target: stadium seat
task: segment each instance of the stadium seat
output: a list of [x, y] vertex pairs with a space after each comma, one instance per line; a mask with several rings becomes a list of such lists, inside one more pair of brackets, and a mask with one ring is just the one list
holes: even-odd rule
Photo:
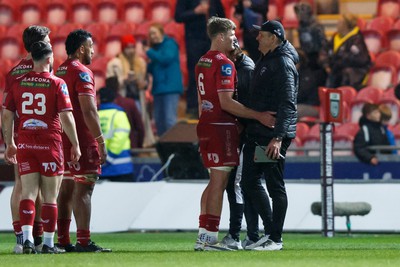
[[148, 21], [146, 22], [141, 24], [137, 27], [135, 32], [134, 35], [137, 42], [136, 45], [136, 53], [140, 56], [144, 57], [145, 58], [147, 57], [146, 53], [144, 51], [144, 47], [143, 49], [144, 44], [147, 44], [149, 27], [154, 22]]
[[283, 24], [285, 28], [297, 28], [299, 23], [295, 12], [294, 7], [299, 1], [300, 0], [286, 0], [285, 2], [284, 0], [283, 11], [282, 24]]
[[393, 19], [397, 19], [399, 17], [400, 13], [400, 2], [397, 0], [379, 0], [378, 3], [378, 11], [377, 15], [380, 16], [389, 17]]
[[399, 70], [400, 68], [400, 52], [392, 50], [387, 50], [389, 51], [385, 51], [377, 55], [375, 60], [375, 64], [379, 66], [380, 65], [385, 65], [387, 64], [391, 65], [397, 69], [395, 70]]
[[336, 88], [341, 91], [342, 91], [342, 95], [344, 102], [348, 103], [349, 105], [353, 101], [357, 94], [357, 90], [354, 87], [350, 86], [341, 86]]
[[393, 25], [391, 29], [387, 32], [388, 46], [389, 49], [391, 50], [400, 51], [400, 20], [397, 20]]
[[283, 1], [279, 0], [270, 0], [269, 2], [268, 13], [267, 15], [269, 20], [281, 20], [283, 12]]
[[25, 25], [33, 25], [38, 24], [41, 22], [42, 18], [42, 14], [45, 2], [46, 1], [28, 0], [23, 0], [20, 5], [19, 8], [21, 14], [20, 17], [20, 22]]
[[92, 34], [92, 38], [94, 43], [94, 51], [95, 55], [103, 55], [104, 53], [105, 40], [106, 36], [110, 29], [110, 25], [105, 23], [99, 23], [92, 23], [86, 26], [85, 29], [86, 30]]
[[377, 55], [382, 50], [388, 46], [388, 42], [386, 37], [388, 32], [392, 27], [394, 23], [393, 19], [389, 17], [384, 17], [375, 17], [368, 23], [366, 27], [362, 32], [364, 39], [369, 51]]
[[164, 30], [165, 34], [166, 34], [172, 38], [178, 43], [180, 52], [181, 51], [185, 51], [186, 50], [185, 43], [185, 38], [184, 25], [181, 23], [176, 23], [175, 21], [171, 21], [164, 26]]
[[304, 151], [300, 150], [296, 150], [302, 148], [303, 148], [303, 146], [300, 138], [296, 136], [292, 141], [290, 146], [286, 152], [286, 157], [292, 157], [304, 155]]
[[316, 156], [320, 154], [319, 150], [320, 146], [320, 125], [321, 124], [317, 123], [312, 126], [308, 132], [301, 140], [304, 149], [311, 149], [308, 153], [308, 155], [312, 156]]
[[104, 56], [110, 58], [114, 57], [120, 53], [121, 51], [121, 42], [120, 40], [123, 35], [129, 34], [133, 34], [135, 31], [136, 25], [131, 23], [122, 22], [117, 24], [116, 24], [111, 27], [109, 32], [105, 39], [105, 41]]
[[22, 41], [22, 34], [26, 26], [18, 24], [14, 24], [14, 25], [9, 27], [7, 31], [3, 37], [0, 41], [0, 58], [3, 59], [16, 60], [20, 58], [23, 50]]
[[303, 122], [297, 122], [296, 132], [296, 136], [300, 138], [301, 141], [306, 135], [309, 131], [310, 129], [309, 125]]
[[128, 23], [132, 23], [139, 24], [144, 22], [146, 18], [145, 15], [146, 15], [147, 7], [147, 1], [137, 0], [125, 0], [123, 4], [123, 9], [122, 20]]
[[383, 62], [379, 65], [377, 64], [370, 69], [369, 74], [368, 82], [368, 86], [372, 86], [380, 89], [385, 90], [397, 84], [398, 78], [398, 70], [390, 64], [384, 64]]
[[107, 64], [109, 60], [109, 58], [105, 57], [96, 57], [92, 62], [89, 67], [92, 71], [94, 75], [95, 83], [95, 88], [97, 92], [100, 88], [105, 86], [106, 72]]
[[98, 0], [96, 4], [96, 20], [101, 23], [115, 24], [118, 20], [120, 11], [120, 1], [106, 0]]
[[94, 17], [94, 5], [93, 1], [89, 0], [73, 0], [71, 6], [71, 17], [72, 23], [80, 24], [83, 25], [87, 25], [93, 22]]
[[382, 95], [383, 95], [383, 90], [370, 86], [363, 88], [358, 92], [358, 93], [355, 99], [352, 101], [351, 106], [351, 122], [353, 122], [358, 123], [359, 119], [360, 118], [362, 114], [361, 110], [365, 103], [371, 103], [378, 104]]
[[18, 16], [16, 1], [10, 0], [4, 0], [0, 1], [0, 25], [6, 25], [6, 26], [10, 25], [16, 21], [17, 19], [17, 14]]
[[172, 17], [173, 17], [172, 8], [171, 4], [169, 0], [150, 0], [149, 13], [148, 19], [155, 22], [159, 22], [164, 24], [170, 21], [171, 21]]
[[65, 24], [59, 28], [58, 32], [52, 37], [51, 41], [53, 49], [54, 57], [64, 60], [68, 57], [67, 56], [65, 46], [65, 41], [70, 32], [71, 32], [77, 29], [81, 28], [81, 25], [72, 23], [67, 23], [69, 24]]
[[47, 24], [60, 26], [64, 24], [69, 18], [69, 14], [70, 10], [69, 2], [64, 0], [47, 0], [46, 6], [45, 9], [45, 20]]

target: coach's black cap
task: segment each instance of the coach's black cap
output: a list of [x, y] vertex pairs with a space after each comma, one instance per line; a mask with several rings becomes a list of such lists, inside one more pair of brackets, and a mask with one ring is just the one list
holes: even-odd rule
[[45, 56], [46, 56], [52, 53], [52, 48], [50, 44], [46, 42], [42, 41], [39, 41], [31, 45], [31, 54], [34, 61], [39, 61], [45, 58]]
[[271, 33], [277, 36], [280, 40], [284, 41], [285, 39], [285, 32], [282, 24], [279, 22], [275, 20], [268, 20], [260, 26], [256, 25], [253, 25], [253, 27], [257, 30], [262, 31], [266, 31]]

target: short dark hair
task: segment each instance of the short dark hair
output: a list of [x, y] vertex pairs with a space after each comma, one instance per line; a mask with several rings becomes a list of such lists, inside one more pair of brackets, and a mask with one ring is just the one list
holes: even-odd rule
[[118, 92], [119, 90], [119, 81], [117, 76], [112, 76], [108, 78], [106, 78], [105, 83], [105, 87], [111, 90], [115, 90], [113, 91]]
[[113, 102], [116, 96], [116, 91], [108, 88], [107, 87], [103, 87], [99, 89], [100, 101], [103, 105], [103, 103], [109, 103]]
[[220, 33], [226, 34], [227, 33], [232, 30], [236, 30], [236, 26], [234, 22], [229, 19], [214, 16], [207, 20], [207, 33], [210, 39], [212, 39]]
[[378, 110], [379, 110], [379, 106], [377, 104], [369, 103], [365, 103], [362, 109], [362, 115], [366, 117], [368, 115], [372, 113], [373, 111]]
[[31, 50], [32, 58], [34, 61], [39, 61], [44, 59], [52, 53], [52, 49], [50, 44], [44, 41], [38, 41], [31, 46]]
[[23, 40], [24, 46], [27, 52], [31, 52], [31, 46], [35, 43], [39, 41], [43, 41], [46, 36], [50, 34], [50, 29], [46, 27], [42, 26], [33, 25], [26, 28], [23, 33]]
[[82, 29], [78, 29], [73, 31], [68, 35], [65, 43], [67, 55], [73, 55], [79, 48], [88, 38], [92, 38], [92, 34], [89, 32]]

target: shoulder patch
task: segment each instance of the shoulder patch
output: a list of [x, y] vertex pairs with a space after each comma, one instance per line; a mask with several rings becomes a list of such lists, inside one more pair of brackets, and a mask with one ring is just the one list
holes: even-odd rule
[[89, 74], [90, 73], [85, 72], [81, 72], [80, 74], [79, 72], [79, 76], [82, 81], [87, 82], [91, 82], [91, 78]]
[[67, 96], [68, 95], [69, 95], [68, 89], [66, 84], [64, 82], [61, 86], [61, 90], [63, 94]]
[[232, 74], [232, 66], [229, 64], [225, 64], [221, 66], [221, 75], [224, 76], [231, 76]]

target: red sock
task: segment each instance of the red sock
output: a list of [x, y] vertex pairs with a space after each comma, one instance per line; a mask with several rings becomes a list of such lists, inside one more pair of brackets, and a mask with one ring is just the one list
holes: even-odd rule
[[20, 206], [19, 210], [20, 216], [20, 225], [22, 226], [27, 225], [31, 225], [32, 227], [34, 223], [35, 213], [35, 202], [29, 199], [24, 199], [20, 201]]
[[207, 217], [208, 215], [207, 221], [206, 230], [212, 232], [217, 232], [219, 231], [220, 217], [221, 216], [217, 216], [208, 214]]
[[58, 212], [57, 205], [58, 204], [44, 203], [42, 205], [42, 211], [41, 215], [43, 224], [43, 230], [46, 232], [55, 232], [57, 217]]
[[20, 221], [14, 221], [13, 223], [13, 227], [15, 235], [22, 234], [22, 231]]
[[207, 222], [207, 214], [203, 214], [199, 216], [199, 228], [206, 228]]
[[81, 244], [83, 246], [88, 246], [88, 245], [90, 238], [90, 230], [86, 230], [78, 229], [77, 232], [77, 242]]
[[39, 237], [43, 235], [43, 226], [42, 222], [34, 221], [33, 230], [33, 237]]
[[57, 222], [58, 242], [63, 246], [65, 246], [71, 243], [70, 238], [70, 233], [69, 231], [70, 227], [71, 219], [58, 219]]

